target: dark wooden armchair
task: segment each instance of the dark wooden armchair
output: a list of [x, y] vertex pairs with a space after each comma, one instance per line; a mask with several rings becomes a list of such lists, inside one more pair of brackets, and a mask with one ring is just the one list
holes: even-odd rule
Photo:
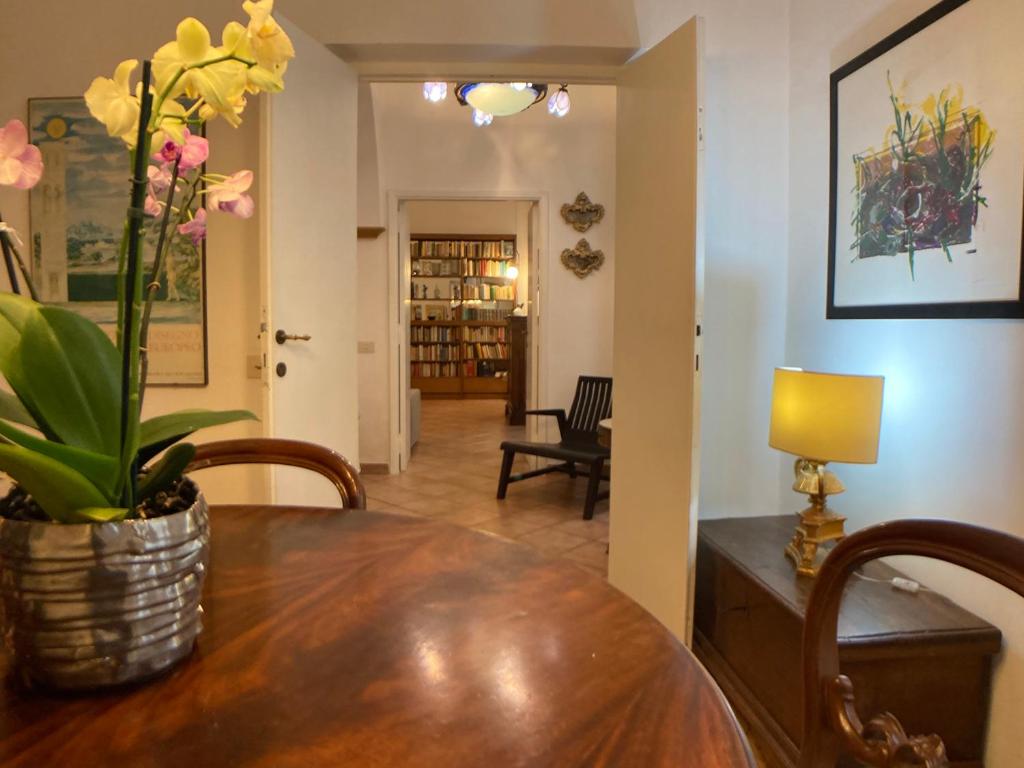
[[804, 727], [800, 768], [831, 768], [842, 751], [864, 764], [878, 768], [940, 768], [948, 765], [945, 747], [939, 735], [908, 736], [897, 718], [887, 712], [863, 724], [856, 711], [852, 682], [839, 672], [837, 626], [840, 603], [848, 577], [861, 565], [877, 558], [898, 555], [914, 555], [942, 560], [972, 570], [1024, 596], [1024, 539], [962, 523], [930, 520], [902, 520], [875, 526], [851, 535], [839, 543], [824, 562], [809, 599], [803, 642], [804, 694]]
[[332, 482], [340, 495], [343, 508], [366, 509], [366, 494], [358, 472], [344, 457], [332, 450], [316, 444], [300, 441], [275, 438], [251, 438], [218, 441], [197, 446], [195, 457], [186, 469], [186, 473], [211, 467], [240, 464], [272, 464], [298, 467], [317, 472]]
[[[598, 443], [598, 422], [611, 416], [612, 402], [612, 378], [580, 376], [569, 414], [563, 409], [526, 410], [527, 415], [553, 416], [557, 419], [560, 436], [559, 443], [540, 443], [520, 441], [503, 441], [500, 448], [504, 452], [497, 494], [497, 499], [505, 499], [509, 484], [553, 472], [563, 472], [574, 478], [581, 472], [577, 465], [585, 465], [587, 469], [581, 473], [589, 478], [583, 516], [587, 520], [592, 519], [597, 501], [607, 497], [607, 491], [600, 493], [600, 486], [606, 461], [610, 458], [610, 450]], [[515, 475], [510, 475], [516, 453], [560, 460], [561, 463]]]

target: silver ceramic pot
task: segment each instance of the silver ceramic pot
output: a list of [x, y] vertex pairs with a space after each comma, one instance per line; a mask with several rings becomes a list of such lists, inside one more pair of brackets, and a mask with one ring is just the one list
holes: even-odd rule
[[20, 672], [28, 681], [62, 689], [90, 689], [138, 681], [165, 670], [189, 654], [202, 627], [200, 600], [209, 557], [209, 524], [207, 503], [200, 492], [190, 509], [163, 517], [104, 523], [68, 525], [0, 519], [0, 609], [5, 642]]

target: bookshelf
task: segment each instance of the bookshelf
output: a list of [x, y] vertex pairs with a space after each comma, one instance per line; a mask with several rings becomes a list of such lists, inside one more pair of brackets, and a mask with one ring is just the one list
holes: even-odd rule
[[506, 273], [516, 260], [516, 236], [512, 235], [413, 234], [410, 238], [411, 273], [409, 349], [412, 388], [420, 389], [424, 397], [506, 397], [509, 354], [507, 320], [516, 304], [516, 281]]

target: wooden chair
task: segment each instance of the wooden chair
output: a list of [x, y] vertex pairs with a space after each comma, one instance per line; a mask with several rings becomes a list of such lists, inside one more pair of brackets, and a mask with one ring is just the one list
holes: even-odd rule
[[301, 441], [273, 438], [250, 438], [218, 441], [197, 446], [195, 457], [185, 470], [189, 472], [211, 467], [240, 464], [272, 464], [298, 467], [317, 472], [332, 482], [340, 495], [343, 508], [366, 509], [366, 493], [358, 472], [343, 456], [323, 446]]
[[898, 555], [913, 555], [938, 559], [972, 570], [1024, 596], [1024, 539], [962, 523], [930, 520], [902, 520], [874, 526], [853, 534], [839, 543], [824, 562], [809, 599], [803, 641], [804, 693], [804, 721], [800, 768], [832, 768], [842, 750], [865, 765], [881, 768], [940, 767], [948, 765], [945, 747], [939, 735], [908, 736], [895, 716], [887, 712], [863, 724], [856, 712], [852, 682], [839, 671], [837, 626], [840, 603], [847, 580], [857, 567], [876, 558]]
[[[576, 465], [583, 464], [588, 467], [582, 474], [589, 478], [583, 516], [587, 520], [592, 519], [597, 501], [609, 495], [599, 491], [605, 464], [610, 456], [610, 450], [598, 443], [598, 423], [612, 414], [612, 378], [580, 376], [568, 416], [564, 409], [526, 410], [526, 415], [555, 416], [561, 437], [559, 443], [541, 443], [513, 441], [502, 441], [500, 448], [504, 452], [497, 494], [497, 499], [505, 499], [509, 484], [553, 472], [563, 472], [574, 478], [581, 473]], [[515, 475], [510, 475], [516, 453], [560, 460], [562, 463]]]

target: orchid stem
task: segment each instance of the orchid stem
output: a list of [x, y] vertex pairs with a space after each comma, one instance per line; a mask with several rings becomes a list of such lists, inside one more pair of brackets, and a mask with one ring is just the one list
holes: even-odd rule
[[[160, 278], [169, 222], [180, 169], [180, 154], [174, 162], [155, 252], [153, 267], [146, 290], [145, 306], [143, 311], [139, 334], [140, 356], [139, 402], [140, 410], [144, 399], [148, 371], [148, 330], [154, 301], [160, 286]], [[170, 242], [166, 242], [169, 250]]]
[[139, 403], [139, 340], [143, 271], [141, 261], [141, 238], [144, 220], [144, 205], [148, 181], [146, 172], [151, 138], [148, 128], [153, 106], [153, 98], [150, 91], [151, 75], [151, 62], [145, 59], [142, 72], [139, 126], [133, 158], [133, 170], [130, 205], [126, 218], [127, 233], [124, 278], [124, 310], [121, 385], [121, 423], [120, 427], [121, 471], [118, 490], [121, 497], [121, 505], [130, 509], [129, 516], [134, 515], [136, 458], [140, 416]]

